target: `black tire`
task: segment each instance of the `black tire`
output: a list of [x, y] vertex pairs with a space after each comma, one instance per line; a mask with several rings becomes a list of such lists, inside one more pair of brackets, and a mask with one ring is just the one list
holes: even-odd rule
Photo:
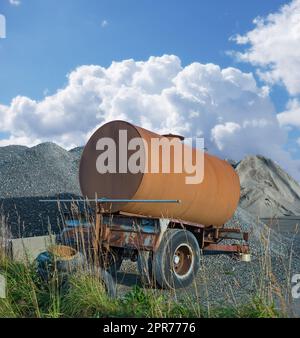
[[114, 279], [111, 274], [107, 271], [101, 268], [91, 266], [79, 272], [97, 279], [99, 279], [99, 283], [103, 283], [105, 290], [107, 294], [110, 298], [116, 298], [117, 296], [117, 285]]
[[59, 257], [51, 252], [47, 251], [38, 255], [35, 261], [36, 263], [36, 269], [37, 273], [41, 280], [45, 282], [49, 282], [53, 277], [56, 271], [60, 275], [64, 274], [73, 273], [83, 268], [86, 264], [86, 260], [84, 256], [81, 252], [74, 252], [73, 256], [65, 257]]
[[200, 249], [196, 237], [189, 231], [177, 229], [168, 229], [164, 234], [158, 249], [155, 253], [153, 258], [154, 268], [154, 272], [156, 280], [161, 287], [171, 289], [183, 288], [189, 286], [194, 279], [200, 267]]
[[153, 272], [153, 252], [147, 251], [140, 251], [138, 255], [137, 266], [142, 284], [146, 286], [155, 286], [156, 283]]
[[122, 250], [114, 249], [110, 249], [110, 251], [106, 252], [102, 252], [100, 255], [100, 266], [114, 277], [116, 277], [117, 273], [120, 269], [123, 261], [123, 254]]
[[88, 275], [99, 278], [99, 279], [104, 285], [107, 293], [109, 297], [114, 298], [116, 297], [116, 283], [112, 276], [109, 272], [97, 267], [89, 266], [85, 261], [85, 265], [81, 264], [83, 255], [76, 255], [76, 259], [71, 266], [72, 268], [70, 271], [70, 265], [67, 266], [63, 265], [63, 270], [58, 266], [53, 255], [48, 252], [44, 252], [39, 254], [35, 261], [36, 263], [37, 273], [43, 283], [50, 283], [53, 278], [57, 278], [60, 287], [65, 291], [70, 287], [69, 282], [69, 278], [70, 274], [83, 274]]
[[35, 260], [36, 270], [38, 276], [43, 282], [47, 282], [53, 277], [55, 270], [55, 266], [54, 261], [52, 255], [48, 252], [47, 251], [39, 254]]
[[56, 263], [52, 255], [48, 252], [43, 252], [39, 254], [35, 261], [36, 267], [36, 273], [38, 278], [35, 282], [37, 287], [43, 290], [48, 289], [51, 284], [51, 289], [54, 285], [64, 292], [68, 289], [68, 282], [69, 274], [65, 272], [59, 271], [56, 265]]

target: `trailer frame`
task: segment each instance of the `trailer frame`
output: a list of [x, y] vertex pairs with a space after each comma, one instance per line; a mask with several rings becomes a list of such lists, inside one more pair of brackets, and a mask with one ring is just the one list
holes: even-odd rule
[[[159, 218], [121, 212], [111, 214], [106, 211], [101, 203], [97, 203], [96, 209], [95, 226], [95, 237], [93, 247], [95, 251], [96, 257], [101, 247], [109, 250], [110, 247], [115, 247], [127, 249], [132, 249], [155, 252], [159, 246], [164, 232], [169, 228], [181, 228], [192, 232], [195, 236], [204, 255], [215, 254], [237, 255], [250, 254], [250, 251], [248, 243], [249, 239], [249, 233], [243, 231], [239, 228], [235, 228], [215, 227], [212, 225], [208, 227], [201, 224], [170, 218], [158, 220], [166, 220], [166, 224], [157, 231], [151, 233], [147, 232], [141, 227], [134, 228], [120, 224], [111, 226], [102, 220], [106, 216], [113, 216], [135, 219], [148, 219], [157, 220]], [[224, 240], [242, 241], [242, 244], [219, 244]]]

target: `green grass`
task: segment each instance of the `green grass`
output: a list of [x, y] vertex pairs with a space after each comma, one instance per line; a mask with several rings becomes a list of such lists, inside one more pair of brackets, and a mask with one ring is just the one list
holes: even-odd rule
[[37, 318], [84, 317], [154, 317], [159, 318], [212, 317], [241, 318], [250, 317], [254, 318], [271, 317], [283, 317], [280, 313], [275, 310], [274, 305], [257, 296], [247, 304], [240, 306], [218, 306], [210, 309], [209, 313], [199, 304], [187, 299], [180, 302], [168, 298], [155, 290], [146, 290], [142, 288], [135, 287], [123, 297], [111, 300], [106, 294], [103, 285], [94, 277], [78, 274], [69, 278], [68, 288], [61, 288], [58, 276], [54, 277], [49, 284], [40, 283], [33, 265], [13, 262], [6, 259], [0, 259], [0, 272], [7, 277], [7, 299], [0, 299], [0, 317], [33, 317]]

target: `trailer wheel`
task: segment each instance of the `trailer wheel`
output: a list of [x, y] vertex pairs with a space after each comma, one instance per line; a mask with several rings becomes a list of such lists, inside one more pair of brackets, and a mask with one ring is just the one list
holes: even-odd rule
[[164, 235], [158, 249], [154, 255], [154, 267], [155, 277], [159, 285], [165, 288], [175, 289], [190, 286], [200, 267], [200, 249], [196, 237], [189, 231], [177, 229], [168, 229]]
[[154, 286], [155, 284], [155, 278], [153, 272], [153, 252], [147, 251], [140, 251], [138, 255], [137, 266], [140, 276], [142, 284], [148, 286]]
[[100, 265], [103, 269], [107, 271], [114, 277], [116, 276], [118, 271], [119, 271], [123, 261], [123, 253], [121, 250], [115, 249], [111, 249], [108, 251], [103, 251], [100, 255]]
[[107, 271], [103, 269], [97, 267], [91, 266], [87, 267], [87, 268], [80, 272], [80, 274], [85, 274], [83, 275], [89, 276], [96, 279], [97, 280], [101, 283], [102, 283], [108, 296], [111, 298], [116, 298], [117, 294], [117, 286], [115, 281], [111, 274]]

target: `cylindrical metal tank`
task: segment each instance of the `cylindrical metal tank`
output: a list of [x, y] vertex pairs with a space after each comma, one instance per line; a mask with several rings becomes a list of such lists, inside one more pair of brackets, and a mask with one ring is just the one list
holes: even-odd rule
[[[231, 218], [237, 207], [240, 195], [240, 184], [238, 176], [230, 164], [223, 160], [204, 152], [204, 174], [202, 182], [197, 184], [187, 184], [186, 177], [191, 175], [186, 172], [175, 173], [172, 164], [170, 173], [163, 173], [160, 165], [159, 173], [145, 172], [131, 173], [119, 167], [119, 155], [127, 160], [138, 150], [147, 154], [145, 165], [150, 168], [150, 163], [157, 154], [152, 154], [150, 147], [152, 138], [160, 140], [165, 137], [172, 138], [177, 136], [162, 136], [124, 121], [112, 121], [102, 126], [92, 135], [84, 149], [81, 159], [79, 176], [82, 195], [90, 199], [99, 198], [122, 199], [152, 199], [167, 200], [174, 199], [182, 201], [178, 204], [146, 203], [133, 203], [111, 204], [111, 212], [119, 211], [148, 216], [172, 218], [193, 222], [207, 226], [221, 226]], [[99, 150], [99, 140], [104, 138], [114, 139], [116, 146], [116, 164], [117, 173], [108, 172], [100, 174], [96, 165], [99, 155], [108, 149]], [[146, 142], [144, 146], [133, 150], [124, 151], [133, 138], [141, 138]], [[120, 130], [126, 131], [127, 141], [119, 144]], [[174, 159], [175, 151], [170, 151], [171, 163]], [[180, 137], [175, 139], [180, 142], [182, 147], [189, 147], [186, 145], [182, 145]], [[162, 160], [161, 148], [158, 155], [159, 160]], [[195, 152], [200, 150], [192, 149], [193, 157]]]

